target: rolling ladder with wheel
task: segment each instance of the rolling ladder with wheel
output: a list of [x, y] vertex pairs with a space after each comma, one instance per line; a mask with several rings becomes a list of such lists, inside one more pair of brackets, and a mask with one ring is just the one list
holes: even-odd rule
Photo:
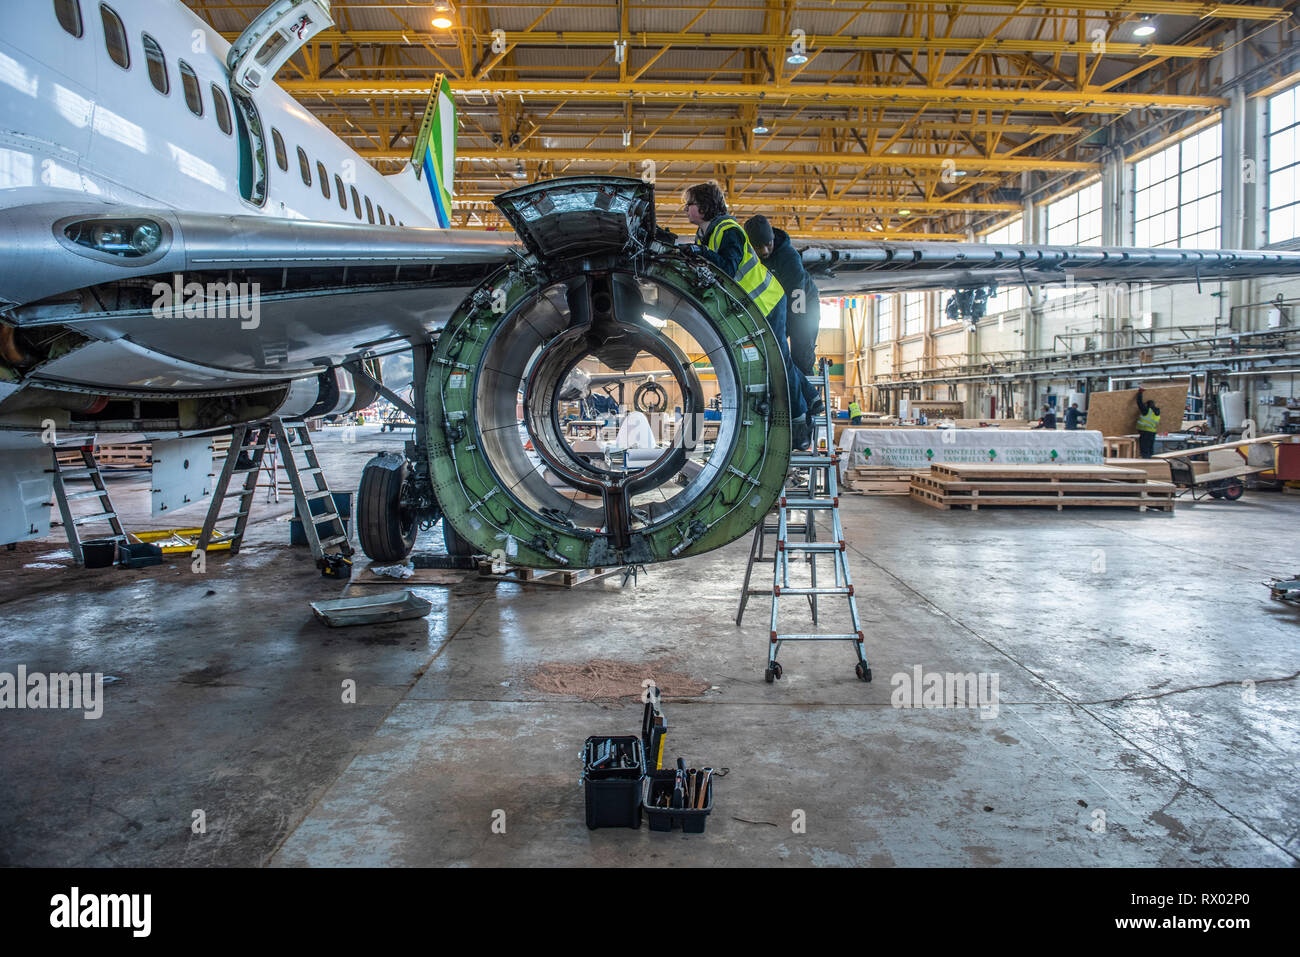
[[[229, 537], [231, 553], [238, 551], [247, 527], [263, 459], [273, 437], [293, 491], [297, 512], [314, 558], [319, 562], [325, 559], [327, 548], [347, 556], [352, 554], [345, 525], [336, 508], [305, 422], [276, 419], [234, 426], [229, 449], [195, 550], [206, 551], [218, 523], [234, 518], [235, 524]], [[324, 510], [313, 514], [310, 502], [325, 500]], [[230, 498], [237, 498], [234, 511], [222, 514]], [[306, 464], [297, 462], [300, 453]], [[327, 526], [323, 535], [321, 526]]]
[[[807, 488], [793, 488], [788, 480], [777, 501], [775, 529], [766, 519], [756, 530], [737, 619], [738, 626], [750, 595], [768, 593], [748, 587], [755, 561], [762, 561], [763, 538], [775, 530], [769, 642], [765, 680], [770, 684], [784, 673], [776, 655], [785, 641], [852, 641], [857, 659], [855, 671], [859, 679], [869, 682], [873, 676], [864, 651], [865, 639], [858, 613], [839, 510], [838, 457], [833, 450], [833, 424], [827, 395], [829, 377], [828, 360], [819, 361], [819, 375], [807, 380], [819, 389], [825, 409], [813, 424], [814, 450], [810, 453], [797, 452], [791, 455], [791, 469], [807, 469]], [[778, 624], [781, 597], [807, 597], [814, 626], [819, 625], [819, 598], [842, 595], [847, 600], [852, 633], [780, 633]], [[791, 557], [802, 554], [810, 568], [810, 584], [806, 587], [790, 584]], [[818, 585], [817, 559], [826, 554], [832, 557], [834, 584]], [[815, 517], [820, 512], [830, 513], [831, 540], [817, 541]], [[795, 512], [802, 512], [802, 519], [794, 520]], [[791, 540], [794, 535], [802, 535], [802, 541]]]
[[[95, 458], [93, 442], [77, 447], [82, 462], [66, 467], [59, 461], [59, 451], [69, 452], [56, 446], [52, 449], [53, 466], [50, 470], [55, 501], [47, 504], [58, 505], [62, 522], [74, 561], [79, 566], [85, 565], [80, 528], [93, 522], [107, 522], [113, 534], [97, 536], [100, 540], [113, 540], [125, 544], [126, 536]], [[76, 514], [70, 503], [78, 499], [97, 498], [99, 511], [83, 515]], [[67, 492], [66, 480], [90, 479], [93, 487], [85, 491]]]

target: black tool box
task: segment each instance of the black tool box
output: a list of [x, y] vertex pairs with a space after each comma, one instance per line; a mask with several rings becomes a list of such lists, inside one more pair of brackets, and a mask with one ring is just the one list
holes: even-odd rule
[[642, 782], [646, 771], [644, 750], [640, 738], [633, 736], [597, 736], [587, 738], [583, 751], [583, 777], [586, 805], [586, 822], [589, 829], [608, 827], [640, 828], [642, 813]]
[[686, 833], [704, 833], [706, 820], [713, 807], [713, 775], [705, 788], [705, 802], [702, 808], [668, 808], [656, 806], [664, 795], [672, 799], [677, 772], [673, 769], [652, 771], [646, 779], [643, 809], [651, 831], [670, 831], [678, 826]]

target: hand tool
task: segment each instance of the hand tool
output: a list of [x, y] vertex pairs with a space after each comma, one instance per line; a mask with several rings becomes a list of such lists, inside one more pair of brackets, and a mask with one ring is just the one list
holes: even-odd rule
[[701, 772], [700, 781], [697, 793], [697, 798], [694, 807], [697, 809], [702, 809], [707, 805], [708, 792], [714, 769], [710, 767], [704, 767]]
[[697, 789], [697, 769], [690, 767], [687, 771], [687, 794], [686, 807], [691, 808], [695, 807], [695, 797]]

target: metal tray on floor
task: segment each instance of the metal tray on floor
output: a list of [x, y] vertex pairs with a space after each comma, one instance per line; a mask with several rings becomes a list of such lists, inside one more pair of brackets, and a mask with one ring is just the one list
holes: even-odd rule
[[428, 616], [433, 604], [406, 589], [396, 594], [388, 593], [350, 598], [313, 602], [309, 604], [316, 617], [330, 627], [340, 627], [391, 622]]

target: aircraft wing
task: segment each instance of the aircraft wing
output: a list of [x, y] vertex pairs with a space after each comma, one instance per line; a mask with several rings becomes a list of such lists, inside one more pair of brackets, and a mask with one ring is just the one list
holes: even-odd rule
[[[401, 349], [409, 339], [427, 340], [475, 285], [513, 257], [517, 242], [511, 233], [344, 224], [264, 217], [57, 202], [0, 209], [0, 233], [8, 237], [6, 257], [0, 258], [0, 312], [21, 332], [52, 326], [72, 330], [102, 345], [92, 358], [54, 377], [78, 381], [95, 369], [111, 369], [116, 383], [127, 355], [140, 369], [138, 388], [218, 388], [220, 376], [150, 379], [145, 353], [165, 357], [174, 371], [187, 364], [231, 371], [230, 380], [293, 378], [360, 355]], [[121, 249], [142, 225], [159, 236], [157, 247], [142, 253]], [[239, 297], [223, 314], [217, 298]]]
[[1300, 274], [1300, 252], [1273, 250], [1210, 250], [1121, 247], [1011, 246], [970, 243], [923, 243], [848, 241], [795, 242], [821, 293], [847, 295], [906, 290], [970, 288], [996, 283], [1000, 286], [1019, 284], [1130, 282], [1182, 282], [1235, 280]]

